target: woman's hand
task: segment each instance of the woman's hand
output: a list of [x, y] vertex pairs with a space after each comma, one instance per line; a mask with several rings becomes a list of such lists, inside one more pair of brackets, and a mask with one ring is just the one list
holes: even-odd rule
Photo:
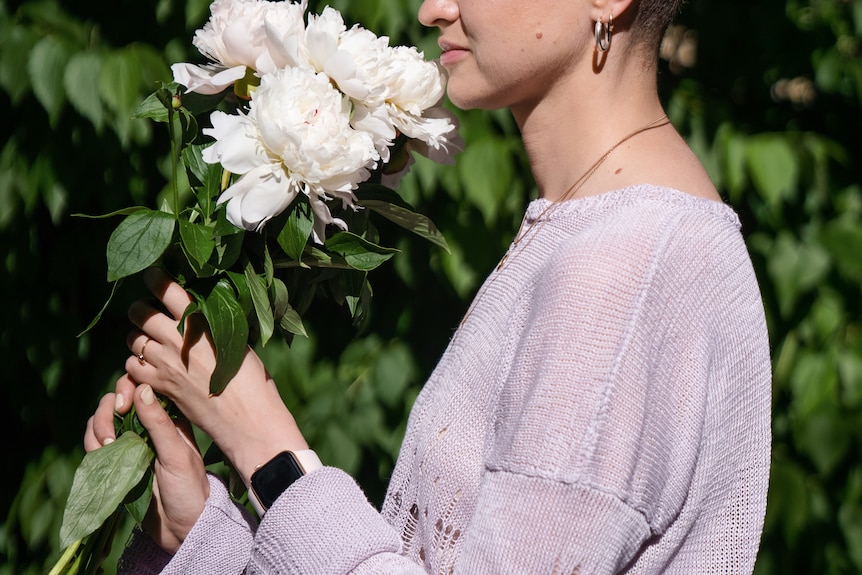
[[133, 354], [126, 362], [126, 370], [135, 382], [148, 384], [159, 393], [171, 399], [187, 418], [210, 436], [232, 463], [248, 485], [254, 469], [284, 450], [300, 450], [308, 447], [291, 414], [281, 400], [276, 387], [259, 358], [249, 348], [237, 374], [222, 393], [216, 396], [210, 396], [209, 383], [216, 362], [214, 349], [204, 319], [196, 313], [186, 320], [185, 337], [180, 335], [176, 318], [180, 318], [191, 301], [189, 294], [160, 270], [150, 269], [143, 276], [149, 290], [164, 304], [167, 315], [147, 301], [136, 302], [129, 308], [129, 317], [139, 329], [130, 334], [127, 342]]
[[203, 511], [209, 492], [209, 486], [201, 456], [194, 441], [191, 428], [187, 421], [182, 419], [172, 420], [159, 403], [149, 385], [136, 386], [126, 374], [117, 383], [118, 394], [110, 393], [103, 397], [96, 412], [88, 422], [84, 439], [85, 449], [89, 452], [115, 440], [113, 417], [114, 411], [127, 414], [133, 401], [125, 401], [126, 397], [132, 398], [140, 421], [147, 430], [156, 452], [154, 468], [153, 498], [142, 526], [158, 545], [169, 552], [175, 553]]

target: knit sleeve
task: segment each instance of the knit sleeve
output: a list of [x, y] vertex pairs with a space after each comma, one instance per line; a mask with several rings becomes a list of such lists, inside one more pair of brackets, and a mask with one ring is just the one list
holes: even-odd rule
[[249, 560], [256, 522], [248, 511], [234, 503], [222, 481], [213, 475], [209, 475], [210, 493], [203, 512], [176, 554], [172, 556], [159, 548], [147, 534], [136, 530], [120, 561], [118, 573], [144, 575], [159, 573], [166, 575], [211, 575], [215, 573], [226, 575], [243, 573]]

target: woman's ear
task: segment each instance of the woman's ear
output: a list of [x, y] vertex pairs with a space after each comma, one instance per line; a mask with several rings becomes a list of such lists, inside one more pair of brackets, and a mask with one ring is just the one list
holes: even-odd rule
[[590, 16], [593, 22], [609, 22], [612, 17], [615, 25], [619, 23], [624, 24], [630, 21], [634, 16], [634, 10], [635, 6], [639, 0], [592, 0], [592, 7]]

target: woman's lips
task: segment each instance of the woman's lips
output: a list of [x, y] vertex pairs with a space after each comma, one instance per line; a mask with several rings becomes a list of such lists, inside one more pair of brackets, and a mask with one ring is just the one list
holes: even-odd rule
[[440, 59], [441, 64], [445, 66], [448, 65], [453, 64], [465, 58], [470, 51], [465, 48], [458, 45], [443, 41], [439, 41], [439, 46], [441, 47], [442, 53]]

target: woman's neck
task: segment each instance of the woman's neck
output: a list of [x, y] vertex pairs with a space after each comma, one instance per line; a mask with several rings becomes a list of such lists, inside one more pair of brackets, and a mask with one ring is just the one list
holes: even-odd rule
[[[648, 69], [639, 62], [624, 69], [614, 69], [609, 62], [599, 74], [584, 66], [550, 88], [541, 101], [511, 109], [519, 126], [540, 197], [555, 201], [561, 199], [570, 187], [586, 174], [601, 157], [625, 136], [659, 118], [663, 113], [657, 94], [654, 69]], [[584, 183], [586, 190], [593, 181], [598, 186], [601, 175], [597, 173]], [[615, 150], [609, 161], [615, 156], [624, 155]]]

